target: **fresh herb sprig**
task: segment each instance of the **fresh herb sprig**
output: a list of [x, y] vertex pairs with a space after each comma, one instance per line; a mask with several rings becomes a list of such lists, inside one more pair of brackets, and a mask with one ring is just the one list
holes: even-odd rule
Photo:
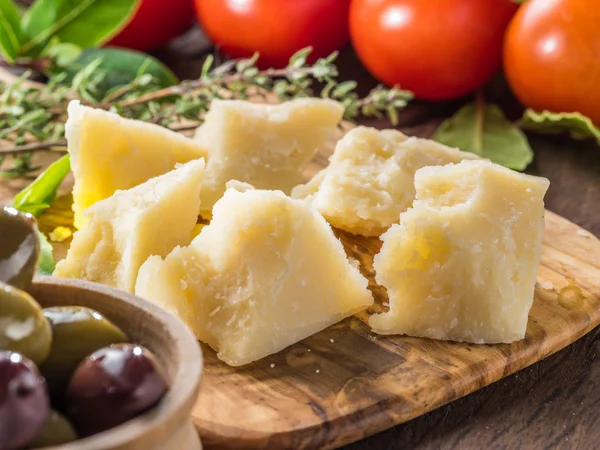
[[64, 127], [66, 107], [69, 101], [76, 98], [91, 106], [116, 112], [125, 117], [151, 122], [179, 131], [195, 128], [201, 124], [213, 99], [244, 99], [261, 97], [264, 101], [280, 101], [316, 95], [316, 83], [322, 86], [320, 96], [340, 101], [345, 106], [345, 119], [351, 121], [360, 115], [380, 117], [387, 116], [394, 125], [398, 120], [397, 114], [412, 98], [412, 93], [396, 88], [375, 87], [366, 97], [361, 98], [356, 91], [357, 83], [353, 81], [338, 81], [338, 71], [335, 65], [337, 53], [308, 65], [307, 58], [311, 50], [307, 48], [295, 53], [286, 68], [260, 70], [256, 65], [258, 55], [248, 59], [232, 60], [216, 67], [211, 54], [206, 58], [199, 78], [162, 88], [154, 76], [141, 67], [137, 75], [131, 82], [105, 90], [101, 87], [110, 73], [102, 68], [102, 59], [92, 61], [68, 80], [64, 72], [52, 78], [48, 85], [30, 84], [23, 78], [11, 85], [0, 83], [0, 138], [8, 144], [0, 148], [0, 158], [13, 155], [13, 166], [3, 174], [23, 175], [34, 169], [30, 164], [31, 152], [43, 150], [65, 150]]

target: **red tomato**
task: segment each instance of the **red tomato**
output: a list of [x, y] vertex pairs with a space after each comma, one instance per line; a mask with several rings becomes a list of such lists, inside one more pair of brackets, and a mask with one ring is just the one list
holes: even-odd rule
[[361, 61], [374, 76], [388, 85], [399, 85], [414, 92], [417, 98], [431, 100], [445, 100], [460, 97], [480, 87], [488, 81], [501, 66], [502, 42], [505, 28], [519, 6], [510, 0], [353, 0], [350, 9], [350, 32], [353, 45]]
[[143, 51], [147, 51], [164, 45], [187, 30], [195, 20], [193, 0], [142, 0], [140, 5], [134, 16], [124, 29], [109, 41], [107, 45], [129, 48]]
[[513, 91], [523, 104], [537, 110], [549, 110], [555, 112], [579, 112], [591, 118], [595, 123], [600, 125], [600, 90], [598, 89], [600, 80], [600, 34], [598, 30], [600, 23], [600, 3], [577, 0], [531, 0], [524, 4], [511, 23], [507, 32], [504, 49], [504, 65], [506, 74]]
[[314, 50], [308, 60], [313, 61], [320, 57], [327, 56], [345, 45], [348, 41], [348, 13], [350, 0], [195, 0], [198, 17], [206, 33], [223, 53], [235, 58], [252, 56], [256, 51], [260, 52], [259, 66], [264, 67], [284, 67], [292, 54], [305, 47], [312, 46]]

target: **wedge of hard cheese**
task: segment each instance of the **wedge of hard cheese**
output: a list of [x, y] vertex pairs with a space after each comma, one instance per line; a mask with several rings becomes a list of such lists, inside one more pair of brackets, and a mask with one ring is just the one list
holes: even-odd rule
[[205, 160], [201, 159], [187, 163], [177, 169], [125, 191], [117, 191], [110, 197], [98, 202], [84, 212], [89, 221], [88, 225], [74, 234], [72, 243], [65, 259], [57, 264], [54, 276], [82, 279], [98, 282], [133, 292], [139, 268], [146, 259], [152, 255], [166, 256], [175, 246], [189, 244], [197, 220], [200, 203], [200, 193]]
[[200, 340], [207, 343], [218, 352], [218, 357], [231, 366], [243, 365], [279, 351], [371, 305], [374, 299], [367, 287], [368, 282], [348, 260], [342, 246], [323, 217], [304, 203], [291, 199], [280, 192], [255, 190], [242, 192], [230, 188], [214, 207], [212, 223], [204, 228], [188, 247], [176, 249], [163, 260], [158, 256], [150, 257], [139, 271], [135, 294], [151, 300], [176, 314], [188, 324]]
[[307, 98], [289, 101], [278, 105], [260, 104], [237, 100], [214, 100], [203, 124], [198, 130], [195, 138], [202, 147], [210, 148], [210, 156], [207, 164], [205, 182], [202, 195], [202, 210], [209, 212], [214, 204], [224, 194], [228, 180], [237, 180], [248, 183], [257, 188], [279, 190], [289, 194], [293, 186], [302, 182], [302, 171], [314, 156], [317, 151], [333, 135], [345, 109], [340, 103], [331, 100]]
[[521, 174], [485, 161], [464, 161], [459, 164], [419, 169], [415, 175], [416, 197], [413, 207], [401, 215], [400, 225], [394, 225], [382, 236], [383, 246], [374, 263], [377, 282], [388, 289], [390, 312], [372, 316], [369, 322], [375, 332], [386, 334], [399, 334], [477, 343], [507, 343], [524, 338], [540, 259], [544, 226], [544, 197], [549, 185], [548, 179]]
[[307, 184], [296, 187], [291, 195], [296, 198], [306, 198], [333, 226], [357, 234], [368, 236], [378, 236], [394, 223], [398, 223], [400, 213], [410, 207], [414, 198], [414, 175], [416, 170], [424, 166], [441, 165], [466, 159], [479, 159], [476, 155], [460, 151], [437, 143], [431, 140], [409, 137], [395, 130], [377, 130], [373, 128], [359, 127], [350, 131], [338, 142], [328, 167], [319, 173]]
[[98, 201], [110, 196], [117, 190], [129, 189], [142, 183], [149, 179], [163, 174], [173, 169], [176, 163], [183, 163], [203, 157], [207, 157], [207, 152], [198, 142], [156, 125], [123, 118], [113, 113], [80, 105], [79, 101], [72, 101], [68, 108], [68, 120], [66, 124], [66, 135], [75, 181], [73, 190], [75, 219], [75, 226], [80, 229], [86, 224], [83, 211]]

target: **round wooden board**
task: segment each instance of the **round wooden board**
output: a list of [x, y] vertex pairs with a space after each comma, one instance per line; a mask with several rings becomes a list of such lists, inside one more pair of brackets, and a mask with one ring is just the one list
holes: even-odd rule
[[[218, 360], [211, 349], [203, 345], [205, 366], [200, 393], [191, 417], [199, 431], [207, 448], [332, 448], [358, 440], [411, 419], [470, 393], [538, 361], [568, 345], [600, 324], [600, 241], [591, 234], [557, 215], [547, 211], [542, 262], [525, 340], [508, 345], [472, 345], [398, 336], [379, 336], [371, 333], [365, 322], [370, 313], [386, 310], [386, 292], [374, 282], [372, 259], [380, 247], [380, 240], [337, 232], [348, 254], [361, 261], [363, 274], [369, 278], [377, 304], [368, 311], [346, 320], [276, 354], [241, 368], [232, 368]], [[308, 177], [328, 163], [329, 148], [319, 153], [307, 173]], [[16, 191], [14, 187], [4, 186], [0, 193], [0, 203], [8, 203]], [[68, 244], [55, 244], [56, 256], [62, 259]]]

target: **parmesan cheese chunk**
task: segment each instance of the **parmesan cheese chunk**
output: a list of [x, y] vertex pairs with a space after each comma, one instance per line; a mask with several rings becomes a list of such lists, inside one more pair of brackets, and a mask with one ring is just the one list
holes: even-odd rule
[[377, 130], [373, 128], [359, 127], [350, 131], [339, 141], [331, 158], [329, 166], [315, 176], [308, 184], [294, 188], [292, 196], [296, 198], [305, 198], [334, 226], [352, 233], [368, 236], [378, 236], [393, 224], [398, 223], [399, 215], [411, 206], [415, 194], [414, 185], [414, 175], [417, 169], [431, 165], [442, 165], [467, 159], [479, 159], [476, 155], [460, 151], [437, 143], [431, 140], [409, 137], [395, 130]]
[[394, 225], [382, 236], [383, 246], [374, 263], [377, 282], [387, 289], [390, 301], [390, 312], [371, 316], [370, 324], [375, 332], [383, 334], [398, 334], [477, 343], [509, 343], [524, 337], [533, 297], [537, 271], [539, 266], [544, 225], [544, 197], [549, 185], [548, 179], [521, 174], [485, 161], [465, 161], [459, 164], [419, 169], [415, 175], [416, 197], [413, 207], [401, 215], [399, 225]]
[[162, 127], [144, 122], [123, 118], [113, 113], [80, 105], [79, 101], [72, 101], [68, 107], [68, 120], [66, 124], [66, 135], [75, 183], [73, 190], [75, 221], [76, 228], [82, 228], [86, 223], [83, 211], [98, 201], [110, 196], [117, 190], [129, 189], [173, 169], [176, 163], [183, 163], [207, 156], [207, 151], [195, 141]]
[[84, 212], [89, 221], [88, 225], [74, 234], [72, 243], [65, 259], [57, 264], [54, 276], [82, 279], [97, 282], [133, 292], [138, 271], [143, 262], [152, 255], [166, 256], [175, 246], [189, 244], [198, 216], [204, 160], [200, 159], [186, 164], [157, 178], [153, 178], [140, 185], [125, 191], [117, 191], [110, 197], [100, 201]]
[[203, 124], [197, 131], [195, 139], [203, 146], [210, 149], [202, 195], [202, 210], [208, 212], [225, 191], [227, 181], [234, 180], [249, 183], [259, 189], [282, 190], [288, 195], [293, 187], [303, 181], [302, 172], [321, 146], [332, 137], [344, 111], [343, 105], [331, 100], [308, 98], [289, 101], [278, 105], [260, 104], [237, 100], [214, 100]]
[[249, 190], [243, 193], [230, 188], [214, 207], [212, 222], [204, 228], [188, 247], [175, 249], [164, 260], [157, 256], [150, 257], [140, 269], [135, 293], [175, 313], [191, 327], [198, 339], [207, 343], [218, 352], [218, 357], [233, 367], [246, 364], [281, 350], [371, 305], [374, 299], [367, 287], [368, 282], [348, 260], [342, 245], [322, 216], [302, 202], [294, 200], [277, 191]]

